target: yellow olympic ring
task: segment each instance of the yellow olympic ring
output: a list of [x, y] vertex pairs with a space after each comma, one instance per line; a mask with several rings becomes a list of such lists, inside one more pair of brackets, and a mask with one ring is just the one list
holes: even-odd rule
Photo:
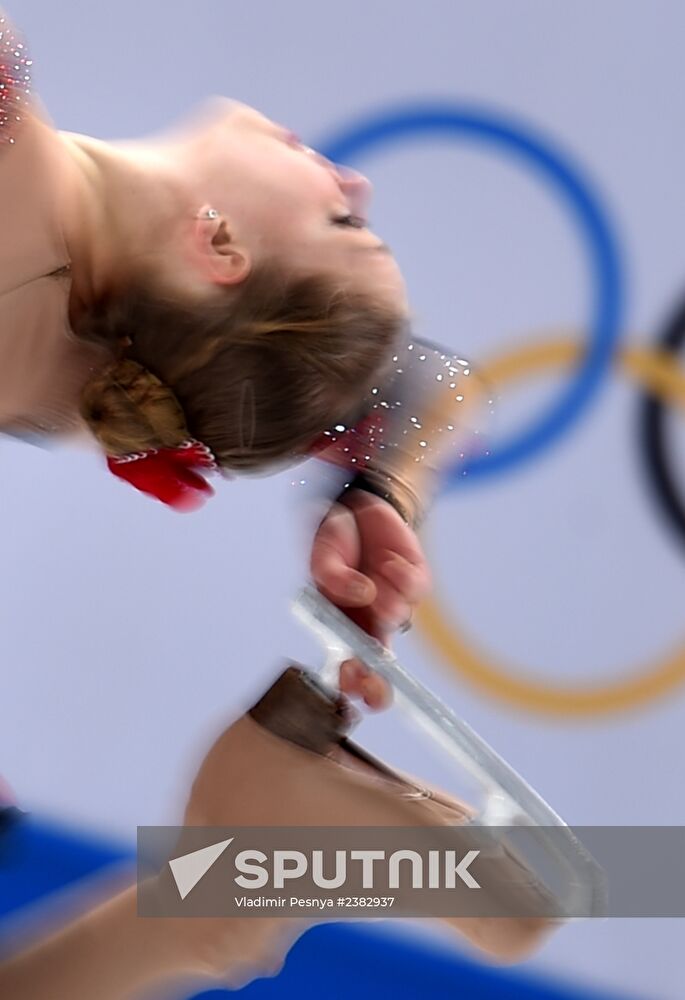
[[[634, 671], [627, 677], [617, 681], [588, 685], [551, 684], [524, 675], [516, 676], [505, 667], [490, 663], [483, 652], [475, 648], [458, 632], [452, 615], [444, 612], [436, 597], [429, 597], [417, 610], [416, 622], [428, 643], [469, 682], [498, 701], [544, 715], [574, 717], [597, 715], [634, 708], [666, 694], [685, 680], [685, 648], [679, 649], [655, 665]], [[557, 367], [568, 366], [578, 361], [582, 348], [576, 341], [557, 339], [519, 349], [479, 367], [479, 373], [495, 391], [515, 378]], [[673, 357], [663, 350], [630, 346], [617, 352], [616, 359], [623, 370], [647, 389], [669, 403], [674, 403], [685, 409], [685, 375], [674, 364]]]

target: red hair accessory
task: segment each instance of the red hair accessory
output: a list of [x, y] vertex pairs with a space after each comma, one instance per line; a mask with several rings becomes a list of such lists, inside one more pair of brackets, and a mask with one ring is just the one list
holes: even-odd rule
[[[142, 492], [181, 512], [190, 512], [198, 509], [216, 492], [199, 471], [219, 471], [218, 463], [209, 447], [194, 439], [189, 439], [175, 448], [152, 449], [121, 456], [107, 456], [108, 469], [117, 477], [129, 483]], [[353, 427], [338, 426], [332, 431], [328, 431], [318, 437], [308, 449], [308, 455], [354, 470], [362, 469], [370, 457], [366, 452], [373, 447], [382, 428], [378, 414], [370, 414]]]
[[200, 508], [208, 498], [214, 495], [214, 489], [197, 470], [218, 471], [218, 464], [210, 448], [196, 440], [190, 439], [175, 448], [152, 449], [123, 456], [107, 456], [107, 463], [111, 472], [148, 495], [181, 512], [189, 512]]

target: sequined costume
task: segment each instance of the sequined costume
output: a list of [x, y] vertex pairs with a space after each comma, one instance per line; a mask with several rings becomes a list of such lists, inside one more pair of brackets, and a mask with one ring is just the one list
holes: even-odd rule
[[72, 201], [75, 184], [74, 167], [62, 139], [31, 94], [31, 63], [24, 43], [0, 9], [0, 216], [2, 223], [0, 238], [0, 431], [25, 435], [74, 430], [83, 427], [77, 409], [79, 390], [86, 380], [95, 357], [93, 349], [77, 341], [69, 328], [70, 262], [63, 235], [61, 215]]
[[406, 522], [416, 528], [421, 524], [445, 470], [460, 468], [466, 458], [483, 450], [486, 442], [481, 432], [489, 428], [490, 390], [468, 361], [437, 345], [413, 336], [397, 346], [389, 372], [367, 399], [363, 418], [353, 427], [339, 426], [323, 433], [330, 443], [321, 456], [344, 467], [349, 475], [348, 485], [338, 499], [343, 501], [350, 490], [362, 489], [386, 499], [395, 507]]

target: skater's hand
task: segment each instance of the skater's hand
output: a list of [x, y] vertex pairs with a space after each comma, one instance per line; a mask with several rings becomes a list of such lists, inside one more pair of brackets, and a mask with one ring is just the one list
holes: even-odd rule
[[[387, 501], [359, 490], [347, 494], [345, 506], [335, 503], [321, 524], [315, 537], [311, 560], [312, 577], [323, 594], [370, 634], [388, 646], [392, 631], [411, 619], [413, 610], [430, 588], [430, 576], [426, 560], [416, 535]], [[390, 690], [386, 682], [354, 658], [341, 666], [340, 688], [348, 694], [361, 696], [371, 708], [381, 708], [390, 703]]]

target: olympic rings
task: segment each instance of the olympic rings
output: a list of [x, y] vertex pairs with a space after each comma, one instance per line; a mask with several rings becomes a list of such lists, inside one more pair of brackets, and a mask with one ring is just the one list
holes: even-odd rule
[[593, 311], [588, 349], [566, 391], [536, 423], [489, 453], [454, 466], [444, 480], [446, 489], [469, 483], [475, 478], [501, 472], [536, 455], [566, 432], [588, 407], [608, 371], [619, 336], [623, 307], [623, 276], [617, 244], [609, 222], [588, 182], [561, 152], [527, 126], [487, 110], [451, 104], [430, 103], [405, 106], [376, 114], [348, 127], [321, 145], [326, 157], [337, 162], [352, 162], [362, 153], [410, 138], [439, 136], [480, 142], [523, 163], [556, 193], [577, 223], [590, 262], [593, 281]]
[[[663, 402], [653, 394], [645, 394], [641, 402], [640, 413], [640, 433], [643, 459], [648, 479], [651, 483], [658, 502], [664, 511], [681, 542], [685, 544], [685, 504], [679, 495], [677, 482], [669, 467], [666, 452], [665, 413]], [[685, 302], [681, 302], [657, 342], [674, 362], [685, 343]]]
[[[656, 663], [617, 681], [588, 685], [551, 684], [511, 673], [508, 667], [491, 663], [484, 652], [472, 645], [456, 628], [452, 615], [445, 612], [436, 598], [429, 598], [419, 606], [415, 620], [428, 643], [468, 681], [500, 702], [548, 716], [567, 717], [595, 716], [628, 709], [650, 702], [674, 689], [685, 680], [685, 646]], [[617, 359], [624, 371], [638, 381], [650, 393], [685, 409], [685, 375], [674, 364], [668, 351], [657, 348], [627, 348], [618, 353]], [[522, 376], [574, 363], [581, 348], [575, 341], [563, 339], [536, 344], [515, 351], [485, 365], [482, 371], [485, 378], [501, 385]]]

